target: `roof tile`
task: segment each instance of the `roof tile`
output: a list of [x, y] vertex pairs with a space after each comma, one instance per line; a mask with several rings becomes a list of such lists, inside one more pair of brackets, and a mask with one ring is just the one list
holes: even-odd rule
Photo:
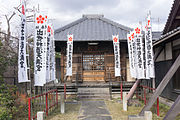
[[122, 40], [126, 40], [127, 37], [126, 36], [129, 31], [132, 30], [131, 28], [127, 27], [112, 21], [103, 17], [103, 15], [95, 16], [97, 15], [83, 15], [83, 18], [80, 19], [65, 26], [59, 29], [55, 30], [55, 40], [58, 41], [66, 41], [67, 39], [67, 34], [73, 34], [74, 36], [74, 41], [108, 41], [112, 40], [112, 35], [115, 34], [119, 35], [119, 39]]

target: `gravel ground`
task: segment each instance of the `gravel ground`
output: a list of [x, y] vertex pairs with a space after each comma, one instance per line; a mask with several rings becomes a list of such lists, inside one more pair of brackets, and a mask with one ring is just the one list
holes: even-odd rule
[[54, 113], [50, 115], [51, 116], [46, 119], [49, 120], [78, 120], [78, 116], [80, 107], [80, 103], [78, 104], [66, 104], [65, 109], [65, 114], [60, 114], [60, 108], [57, 109]]

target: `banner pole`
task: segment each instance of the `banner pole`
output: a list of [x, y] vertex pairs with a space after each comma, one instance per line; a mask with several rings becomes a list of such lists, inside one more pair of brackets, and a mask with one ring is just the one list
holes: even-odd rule
[[153, 91], [154, 93], [155, 91], [155, 87], [156, 89], [155, 84], [155, 78], [152, 78], [152, 87], [154, 88]]
[[[26, 54], [27, 60], [27, 65], [28, 79], [30, 81], [29, 85], [30, 93], [30, 102], [29, 100], [30, 104], [30, 112], [31, 114], [30, 115], [32, 119], [32, 98], [31, 100], [32, 96], [32, 86], [31, 73], [30, 59], [30, 53], [28, 39], [27, 32], [26, 32], [26, 36], [25, 34], [26, 39], [26, 43], [27, 55]], [[26, 31], [27, 31], [27, 20], [26, 22], [26, 26], [25, 27]], [[26, 7], [26, 2], [24, 3], [25, 5]], [[26, 86], [27, 88], [27, 84], [26, 82]]]

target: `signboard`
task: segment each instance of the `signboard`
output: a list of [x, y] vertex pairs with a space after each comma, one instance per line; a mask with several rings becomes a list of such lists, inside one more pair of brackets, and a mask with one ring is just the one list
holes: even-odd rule
[[46, 82], [46, 64], [47, 56], [46, 58], [47, 54], [47, 16], [42, 13], [36, 13], [35, 22], [35, 31], [34, 48], [34, 77], [35, 81], [34, 86], [43, 86]]
[[154, 57], [153, 53], [152, 38], [152, 30], [151, 26], [150, 13], [147, 17], [147, 23], [145, 29], [146, 27], [145, 32], [145, 54], [146, 60], [145, 58], [146, 62], [145, 60], [146, 66], [146, 78], [155, 78], [154, 67]]
[[144, 67], [144, 57], [143, 48], [142, 37], [141, 30], [138, 26], [135, 30], [135, 41], [136, 45], [135, 43], [136, 47], [136, 58], [135, 58], [137, 63], [135, 65], [137, 72], [137, 78], [140, 79], [144, 79], [145, 78]]
[[118, 35], [112, 35], [114, 50], [115, 64], [115, 77], [120, 76], [121, 76], [120, 62], [120, 54], [119, 41]]
[[67, 59], [67, 63], [66, 68], [67, 66], [66, 75], [67, 76], [72, 76], [72, 61], [73, 47], [73, 35], [67, 35], [68, 40], [67, 41], [67, 57], [66, 55]]
[[26, 82], [30, 82], [30, 80], [28, 80], [27, 70], [27, 66], [26, 51], [26, 21], [25, 8], [26, 10], [24, 0], [22, 0], [22, 4], [21, 17], [21, 29], [19, 42], [19, 46], [18, 61], [18, 81], [19, 83]]

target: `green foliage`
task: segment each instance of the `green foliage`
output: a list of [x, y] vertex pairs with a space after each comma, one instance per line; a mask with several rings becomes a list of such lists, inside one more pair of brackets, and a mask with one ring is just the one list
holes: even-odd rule
[[5, 84], [1, 76], [0, 79], [0, 120], [11, 119], [12, 119], [13, 113], [14, 113], [18, 110], [17, 109], [15, 106], [16, 95], [15, 94], [16, 90], [17, 90], [15, 86], [11, 85], [9, 85]]

